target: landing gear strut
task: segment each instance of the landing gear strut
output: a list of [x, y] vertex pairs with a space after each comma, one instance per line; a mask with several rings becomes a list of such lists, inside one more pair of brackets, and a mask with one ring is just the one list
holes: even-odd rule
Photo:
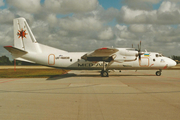
[[156, 76], [161, 76], [162, 69], [161, 71], [161, 69], [158, 71], [156, 71]]
[[101, 72], [101, 77], [109, 77], [108, 72], [108, 70], [106, 70], [105, 62], [103, 60], [103, 70]]

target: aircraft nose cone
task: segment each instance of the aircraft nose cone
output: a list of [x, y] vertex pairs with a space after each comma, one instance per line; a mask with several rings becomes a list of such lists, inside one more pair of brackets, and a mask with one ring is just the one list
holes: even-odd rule
[[168, 66], [169, 67], [177, 66], [175, 65], [177, 64], [174, 60], [170, 60], [172, 61], [169, 61]]

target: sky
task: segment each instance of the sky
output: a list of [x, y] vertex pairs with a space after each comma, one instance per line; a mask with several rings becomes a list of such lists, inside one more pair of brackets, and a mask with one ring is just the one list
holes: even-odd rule
[[0, 0], [0, 56], [5, 55], [9, 57], [11, 56], [9, 52], [4, 49], [2, 46], [13, 45], [13, 18], [24, 17], [27, 21], [32, 30], [32, 31], [38, 42], [47, 45], [71, 52], [93, 51], [99, 48], [103, 47], [126, 48], [131, 48], [132, 44], [136, 49], [140, 41], [142, 42], [142, 51], [146, 50], [150, 52], [159, 52], [166, 56], [176, 55], [180, 56], [180, 0]]

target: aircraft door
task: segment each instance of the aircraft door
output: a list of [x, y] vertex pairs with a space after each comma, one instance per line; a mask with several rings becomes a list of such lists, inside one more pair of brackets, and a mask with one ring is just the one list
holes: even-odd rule
[[54, 54], [50, 54], [48, 57], [48, 64], [50, 65], [54, 65], [55, 63], [55, 55]]
[[149, 62], [150, 62], [148, 57], [142, 57], [140, 61], [139, 60], [139, 65], [142, 67], [148, 67], [149, 66]]

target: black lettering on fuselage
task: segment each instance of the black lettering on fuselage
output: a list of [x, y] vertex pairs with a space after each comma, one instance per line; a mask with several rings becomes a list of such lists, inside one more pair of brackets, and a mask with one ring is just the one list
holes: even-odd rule
[[78, 67], [84, 67], [84, 64], [79, 64], [78, 62]]
[[[96, 67], [103, 66], [103, 63], [98, 63], [97, 62]], [[105, 64], [106, 67], [108, 64]]]
[[92, 67], [93, 65], [93, 63], [89, 63], [89, 67]]
[[[103, 65], [103, 63], [99, 63], [95, 64], [91, 63], [78, 63], [78, 67], [94, 67], [92, 66], [97, 67], [102, 67]], [[105, 64], [106, 67], [108, 64]]]
[[83, 64], [78, 63], [78, 67], [92, 67], [93, 65], [93, 63], [81, 63]]

